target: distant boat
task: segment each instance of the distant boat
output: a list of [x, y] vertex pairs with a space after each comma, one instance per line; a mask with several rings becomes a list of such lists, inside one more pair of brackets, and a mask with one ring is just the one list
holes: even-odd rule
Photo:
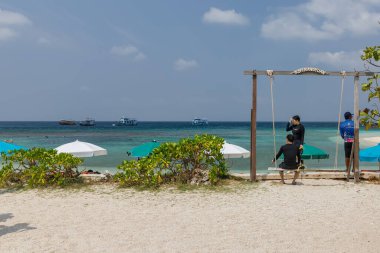
[[89, 118], [85, 119], [86, 120], [80, 122], [80, 124], [79, 122], [80, 126], [95, 126], [95, 120], [90, 118]]
[[124, 117], [121, 117], [119, 121], [114, 125], [119, 126], [134, 126], [138, 124], [138, 121], [136, 119]]
[[76, 125], [76, 122], [72, 120], [60, 120], [58, 123], [61, 125]]
[[193, 118], [192, 125], [199, 126], [208, 125], [208, 120], [203, 118], [195, 118], [194, 120]]

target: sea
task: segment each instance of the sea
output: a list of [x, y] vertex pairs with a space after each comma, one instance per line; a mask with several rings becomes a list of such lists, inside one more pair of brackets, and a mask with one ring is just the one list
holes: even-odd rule
[[[136, 126], [113, 126], [114, 122], [96, 122], [96, 126], [91, 127], [79, 126], [63, 126], [55, 122], [0, 122], [0, 140], [12, 140], [16, 144], [30, 148], [34, 147], [55, 148], [63, 144], [77, 140], [89, 142], [107, 149], [109, 155], [85, 158], [81, 169], [90, 169], [105, 172], [115, 173], [119, 164], [124, 160], [134, 159], [126, 154], [134, 147], [153, 140], [160, 142], [173, 142], [199, 134], [210, 134], [222, 137], [229, 143], [241, 146], [249, 150], [250, 146], [250, 122], [211, 122], [206, 126], [194, 126], [189, 122], [141, 122]], [[344, 158], [343, 143], [340, 137], [337, 137], [337, 122], [303, 122], [306, 130], [305, 135], [305, 143], [315, 146], [325, 151], [330, 155], [329, 159], [317, 160], [305, 160], [307, 168], [326, 169], [333, 169], [335, 164], [336, 144], [338, 138], [338, 169], [344, 169]], [[257, 168], [259, 173], [268, 173], [268, 167], [273, 167], [271, 161], [274, 155], [273, 131], [271, 122], [257, 122]], [[237, 158], [239, 159], [229, 159], [227, 163], [230, 171], [242, 173], [249, 173], [249, 159]], [[285, 143], [285, 136], [289, 133], [285, 132], [286, 122], [276, 122], [276, 150]], [[360, 129], [360, 138], [380, 136], [380, 131], [376, 129], [366, 130]], [[371, 169], [378, 168], [378, 164], [360, 163], [361, 168]], [[361, 148], [369, 147], [370, 143], [362, 143]]]

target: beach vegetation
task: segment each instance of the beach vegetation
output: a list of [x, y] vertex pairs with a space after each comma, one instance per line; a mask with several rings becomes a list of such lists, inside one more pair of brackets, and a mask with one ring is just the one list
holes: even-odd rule
[[0, 187], [28, 187], [33, 188], [47, 186], [63, 186], [74, 183], [80, 182], [79, 174], [76, 169], [82, 163], [82, 159], [72, 156], [71, 154], [63, 153], [58, 154], [57, 151], [43, 148], [33, 148], [28, 150], [19, 150], [1, 154], [2, 160], [2, 167], [0, 170]]
[[[360, 123], [368, 129], [374, 126], [380, 127], [380, 107], [379, 109], [380, 101], [380, 87], [378, 82], [380, 75], [376, 74], [366, 79], [368, 81], [362, 84], [362, 91], [368, 92], [368, 103], [372, 103], [370, 108], [364, 108], [360, 113], [361, 118], [360, 119]], [[363, 51], [361, 58], [368, 65], [376, 68], [380, 68], [380, 46], [374, 46], [370, 47], [366, 47]]]
[[216, 136], [204, 134], [205, 135], [197, 135], [193, 138], [185, 138], [176, 143], [164, 143], [157, 148], [147, 157], [142, 158], [138, 160], [125, 160], [118, 168], [119, 172], [115, 175], [115, 179], [123, 186], [136, 186], [157, 187], [162, 184], [167, 183], [171, 183], [192, 184], [196, 185], [201, 184], [209, 184], [214, 185], [222, 178], [227, 177], [227, 169], [225, 160], [221, 152], [224, 141], [224, 139]]

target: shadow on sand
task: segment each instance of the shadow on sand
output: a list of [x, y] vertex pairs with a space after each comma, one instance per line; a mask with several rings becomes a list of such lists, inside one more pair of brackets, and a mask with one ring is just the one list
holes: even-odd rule
[[0, 194], [11, 193], [15, 192], [20, 191], [20, 188], [15, 188], [11, 189], [13, 188], [9, 189], [5, 188], [0, 188]]
[[308, 182], [309, 179], [305, 179], [307, 180], [297, 180], [295, 185], [292, 185], [290, 182], [292, 181], [288, 180], [287, 179], [286, 184], [283, 184], [279, 181], [273, 182], [270, 184], [279, 186], [284, 185], [297, 186], [310, 187], [327, 187], [336, 186], [340, 186], [345, 185], [340, 182], [335, 180], [326, 181], [325, 179], [324, 183], [318, 184], [317, 180], [313, 180], [317, 182]]
[[5, 214], [0, 214], [0, 222], [5, 222], [5, 221], [14, 217], [13, 214], [9, 213], [3, 213]]
[[[16, 223], [18, 224], [10, 225], [11, 226], [0, 225], [0, 237], [7, 234], [12, 233], [25, 231], [29, 230], [36, 229], [35, 227], [31, 227], [28, 223]], [[5, 214], [0, 214], [0, 222], [4, 222], [14, 217], [13, 214], [9, 213], [3, 213]]]
[[318, 182], [314, 182], [310, 183], [311, 182], [304, 181], [304, 183], [302, 183], [302, 180], [299, 184], [297, 181], [297, 184], [307, 187], [325, 187], [338, 186], [342, 186], [343, 184], [334, 180], [329, 179], [329, 181], [326, 181], [326, 179], [323, 183], [319, 184]]

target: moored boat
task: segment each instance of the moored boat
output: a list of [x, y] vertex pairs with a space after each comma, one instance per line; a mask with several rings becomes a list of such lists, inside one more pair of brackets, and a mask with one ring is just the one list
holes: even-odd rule
[[80, 122], [80, 124], [79, 122], [80, 126], [95, 126], [95, 120], [90, 118], [89, 118], [85, 119], [86, 120]]
[[72, 120], [60, 120], [58, 123], [61, 125], [76, 125], [76, 122]]
[[195, 118], [194, 120], [193, 118], [192, 125], [200, 126], [207, 125], [208, 125], [208, 120], [203, 118]]
[[121, 117], [119, 121], [115, 124], [118, 126], [134, 126], [138, 124], [138, 121], [136, 119], [124, 117]]

